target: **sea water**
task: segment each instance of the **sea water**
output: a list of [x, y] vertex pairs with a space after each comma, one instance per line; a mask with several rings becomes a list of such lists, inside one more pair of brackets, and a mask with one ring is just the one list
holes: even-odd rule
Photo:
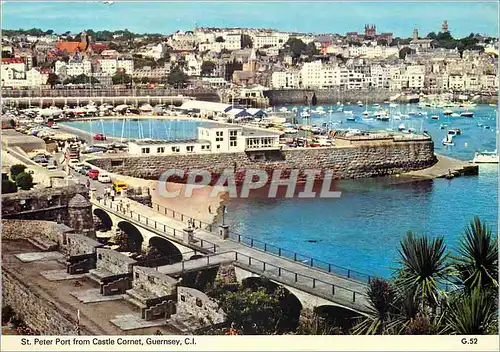
[[[435, 236], [444, 236], [449, 250], [454, 251], [457, 247], [464, 227], [477, 214], [497, 232], [498, 216], [498, 165], [480, 165], [479, 176], [459, 177], [450, 180], [440, 179], [403, 183], [392, 177], [339, 181], [335, 187], [343, 193], [340, 199], [270, 199], [264, 198], [232, 199], [228, 205], [225, 220], [233, 231], [303, 255], [372, 275], [388, 277], [397, 264], [398, 254], [397, 250], [401, 239], [408, 231]], [[390, 129], [396, 130], [401, 123], [417, 132], [426, 131], [432, 136], [437, 153], [463, 160], [472, 160], [475, 150], [494, 150], [496, 145], [496, 108], [486, 105], [479, 105], [472, 109], [475, 118], [443, 116], [443, 109], [419, 108], [413, 104], [398, 106], [391, 113], [426, 112], [427, 115], [412, 115], [407, 119], [384, 122], [361, 116], [366, 107], [344, 106], [344, 110], [351, 110], [356, 118], [354, 122], [347, 121], [344, 112], [337, 112], [337, 106], [324, 106], [325, 111], [331, 109], [336, 112], [321, 115], [313, 113], [310, 119], [304, 120], [298, 117], [304, 106], [297, 106], [297, 122], [320, 126], [324, 123], [329, 123], [337, 129], [383, 130]], [[196, 127], [211, 124], [205, 121], [152, 119], [142, 120], [106, 120], [68, 122], [69, 125], [91, 133], [103, 133], [108, 136], [128, 138], [176, 139], [196, 138]], [[449, 128], [460, 128], [462, 135], [454, 137], [455, 146], [443, 146], [441, 142]], [[465, 109], [451, 108], [454, 112], [461, 113]], [[439, 115], [439, 120], [430, 119], [432, 115]], [[375, 111], [375, 107], [369, 106], [368, 110]], [[386, 105], [381, 105], [385, 110], [390, 108]], [[294, 106], [286, 106], [290, 111]], [[441, 125], [448, 126], [441, 130]]]

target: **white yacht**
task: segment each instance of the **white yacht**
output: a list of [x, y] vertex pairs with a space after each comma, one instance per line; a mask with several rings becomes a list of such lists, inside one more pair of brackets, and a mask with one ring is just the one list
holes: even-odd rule
[[473, 163], [499, 163], [499, 156], [497, 152], [497, 150], [490, 152], [491, 151], [475, 152]]

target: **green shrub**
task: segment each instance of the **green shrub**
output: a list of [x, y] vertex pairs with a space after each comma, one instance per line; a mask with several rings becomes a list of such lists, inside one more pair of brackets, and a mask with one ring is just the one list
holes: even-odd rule
[[13, 193], [17, 192], [17, 188], [16, 184], [8, 179], [2, 179], [1, 192], [2, 194]]
[[20, 174], [24, 172], [26, 168], [26, 166], [22, 164], [17, 164], [10, 167], [10, 172], [11, 178], [12, 180], [16, 180], [16, 177]]
[[18, 175], [17, 176], [15, 180], [18, 187], [22, 189], [23, 190], [30, 190], [33, 186], [33, 179], [31, 175], [27, 173], [23, 172]]

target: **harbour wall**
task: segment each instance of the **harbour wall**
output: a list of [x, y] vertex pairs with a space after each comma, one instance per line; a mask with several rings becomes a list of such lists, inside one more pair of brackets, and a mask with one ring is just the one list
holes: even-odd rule
[[[269, 100], [270, 105], [295, 104], [306, 105], [310, 104], [313, 96], [315, 93], [318, 104], [335, 104], [338, 102], [345, 103], [350, 102], [354, 104], [358, 101], [369, 104], [387, 102], [392, 96], [394, 101], [400, 103], [408, 103], [410, 98], [415, 99], [420, 96], [417, 94], [380, 89], [360, 90], [345, 90], [341, 91], [334, 89], [286, 89], [282, 90], [268, 90], [263, 93]], [[496, 104], [498, 99], [497, 95], [491, 94], [481, 94], [476, 92], [471, 94], [475, 97], [472, 100], [477, 103]], [[448, 91], [439, 92], [437, 91], [425, 91], [424, 94], [433, 94], [448, 93]], [[459, 93], [453, 95], [454, 100], [459, 100]]]
[[[224, 169], [231, 168], [235, 173], [235, 179], [237, 184], [244, 180], [246, 170], [264, 170], [269, 174], [274, 170], [278, 169], [282, 171], [281, 178], [286, 178], [290, 171], [294, 169], [299, 169], [299, 182], [306, 180], [305, 170], [309, 169], [322, 170], [322, 174], [316, 178], [322, 179], [326, 170], [332, 170], [334, 179], [343, 179], [364, 178], [394, 174], [423, 169], [432, 166], [437, 160], [434, 151], [434, 142], [430, 139], [404, 140], [382, 139], [341, 147], [294, 149], [264, 153], [259, 160], [255, 160], [254, 156], [243, 152], [237, 153], [218, 153], [181, 155], [105, 157], [88, 160], [91, 164], [114, 173], [146, 179], [159, 179], [162, 173], [169, 169], [181, 169], [187, 171], [193, 169], [200, 169], [207, 170], [217, 177]], [[186, 182], [180, 179], [176, 182]]]

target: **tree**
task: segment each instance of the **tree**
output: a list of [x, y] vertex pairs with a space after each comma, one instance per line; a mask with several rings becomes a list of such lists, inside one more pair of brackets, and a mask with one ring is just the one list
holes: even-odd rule
[[132, 82], [132, 77], [125, 72], [123, 71], [117, 71], [112, 77], [112, 81], [114, 85], [121, 84], [127, 84]]
[[2, 50], [2, 58], [13, 58], [14, 56], [12, 52], [8, 51], [6, 51]]
[[21, 164], [16, 164], [10, 167], [10, 171], [11, 179], [14, 180], [15, 180], [17, 176], [25, 171], [26, 167], [25, 165]]
[[438, 285], [450, 272], [450, 265], [447, 261], [448, 257], [443, 237], [439, 237], [431, 239], [426, 236], [415, 237], [412, 232], [408, 232], [406, 236], [401, 241], [399, 252], [401, 268], [398, 271], [398, 276], [396, 283], [412, 291], [414, 290], [416, 295], [423, 299], [434, 309], [438, 302]]
[[13, 193], [17, 192], [17, 187], [15, 183], [8, 179], [4, 179], [2, 178], [1, 192], [2, 194]]
[[242, 34], [241, 39], [241, 47], [244, 48], [252, 48], [253, 46], [253, 42], [251, 37], [247, 34]]
[[368, 301], [371, 312], [370, 316], [364, 320], [353, 329], [356, 334], [383, 334], [386, 330], [386, 325], [389, 320], [390, 312], [393, 311], [393, 307], [396, 297], [396, 292], [390, 283], [385, 280], [379, 278], [375, 278], [370, 281], [369, 286], [367, 291]]
[[492, 326], [497, 326], [498, 309], [495, 305], [495, 300], [487, 293], [477, 288], [472, 291], [470, 295], [459, 295], [453, 298], [447, 307], [447, 313], [445, 317], [446, 323], [445, 332], [450, 334], [465, 335], [482, 335], [490, 333]]
[[414, 54], [415, 52], [416, 51], [408, 47], [403, 47], [399, 52], [399, 58], [404, 60], [406, 58], [407, 54]]
[[222, 36], [218, 36], [217, 38], [216, 36], [215, 42], [221, 43], [226, 41], [224, 39]]
[[167, 80], [168, 84], [172, 85], [177, 88], [179, 87], [183, 87], [188, 78], [188, 77], [184, 72], [179, 66], [174, 66], [171, 70], [167, 78]]
[[201, 75], [204, 76], [211, 75], [215, 69], [216, 68], [216, 64], [214, 62], [210, 61], [204, 61], [201, 66]]
[[316, 46], [314, 42], [309, 42], [311, 43], [308, 43], [302, 53], [303, 54], [310, 56], [318, 55], [319, 53], [319, 51]]
[[426, 37], [426, 38], [436, 40], [437, 38], [437, 36], [435, 32], [430, 32]]
[[455, 266], [458, 273], [458, 277], [467, 290], [471, 291], [477, 288], [482, 289], [490, 287], [494, 289], [498, 289], [498, 242], [490, 228], [487, 228], [485, 223], [481, 221], [479, 217], [475, 217], [473, 221], [465, 228], [463, 237], [460, 243], [460, 247], [458, 250], [459, 256], [454, 257]]
[[383, 38], [377, 40], [377, 45], [382, 46], [387, 46], [388, 44], [388, 43], [387, 39]]
[[53, 73], [49, 73], [49, 75], [47, 81], [47, 85], [48, 83], [51, 87], [52, 88], [56, 85], [60, 83], [60, 80], [57, 74]]
[[23, 190], [30, 190], [33, 186], [33, 179], [31, 175], [25, 172], [22, 172], [16, 176], [15, 181], [17, 186]]
[[293, 37], [288, 39], [284, 46], [285, 52], [291, 55], [295, 58], [299, 57], [306, 49], [306, 45], [302, 40]]

